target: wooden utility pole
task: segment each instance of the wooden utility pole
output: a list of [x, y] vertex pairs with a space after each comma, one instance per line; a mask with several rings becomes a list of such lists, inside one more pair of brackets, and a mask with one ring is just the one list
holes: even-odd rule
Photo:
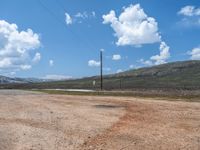
[[100, 50], [100, 69], [101, 83], [101, 90], [103, 90], [103, 50]]
[[120, 90], [122, 90], [122, 82], [120, 77]]

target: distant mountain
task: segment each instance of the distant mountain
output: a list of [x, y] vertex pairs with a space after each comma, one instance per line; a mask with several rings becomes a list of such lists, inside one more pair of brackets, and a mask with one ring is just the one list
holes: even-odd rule
[[[200, 61], [182, 61], [170, 63], [149, 67], [131, 70], [116, 74], [106, 75], [104, 77], [104, 89], [111, 90], [116, 90], [121, 89], [125, 90], [138, 89], [200, 89]], [[37, 83], [28, 81], [24, 83], [30, 83], [26, 84], [17, 85], [13, 84], [12, 86], [1, 86], [4, 88], [48, 88], [46, 89], [53, 88], [70, 88], [70, 89], [74, 88], [79, 89], [79, 88], [84, 89], [99, 89], [100, 85], [100, 76], [93, 76], [95, 77], [90, 77], [79, 79], [70, 80], [62, 81]], [[20, 80], [15, 80], [11, 79], [9, 82], [18, 83], [25, 82]], [[93, 84], [94, 79], [96, 82], [95, 87]]]
[[2, 76], [0, 74], [0, 84], [13, 84], [17, 83], [18, 84], [31, 83], [35, 83], [49, 81], [49, 80], [40, 79], [34, 78], [14, 78]]
[[4, 76], [0, 76], [0, 84], [4, 84], [17, 83], [24, 83], [21, 79], [15, 78], [6, 77]]

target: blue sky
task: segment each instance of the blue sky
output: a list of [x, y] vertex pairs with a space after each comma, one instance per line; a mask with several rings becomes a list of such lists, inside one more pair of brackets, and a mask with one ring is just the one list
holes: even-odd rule
[[[16, 1], [10, 0], [1, 0], [0, 11], [0, 74], [10, 76], [24, 77], [63, 78], [71, 77], [75, 78], [96, 75], [99, 73], [99, 53], [100, 49], [104, 49], [103, 53], [104, 57], [104, 74], [113, 73], [145, 66], [149, 66], [168, 62], [195, 59], [200, 59], [200, 0], [111, 0], [107, 1], [89, 0], [20, 0]], [[14, 28], [13, 24], [17, 25]]]

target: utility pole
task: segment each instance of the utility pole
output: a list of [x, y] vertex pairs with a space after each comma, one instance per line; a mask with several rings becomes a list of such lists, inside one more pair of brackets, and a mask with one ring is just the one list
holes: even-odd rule
[[120, 77], [120, 90], [122, 90], [122, 82]]
[[101, 83], [101, 90], [103, 90], [103, 49], [101, 49], [100, 52], [100, 69]]

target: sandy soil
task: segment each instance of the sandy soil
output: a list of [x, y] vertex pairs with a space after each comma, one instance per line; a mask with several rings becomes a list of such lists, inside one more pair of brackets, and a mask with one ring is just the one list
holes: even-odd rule
[[74, 96], [58, 95], [51, 95], [39, 93], [12, 90], [7, 91], [0, 91], [0, 150], [74, 150], [78, 149], [115, 150], [152, 149], [156, 150], [165, 149], [183, 149], [200, 150], [200, 103], [163, 101], [151, 99], [133, 98], [111, 97]]

